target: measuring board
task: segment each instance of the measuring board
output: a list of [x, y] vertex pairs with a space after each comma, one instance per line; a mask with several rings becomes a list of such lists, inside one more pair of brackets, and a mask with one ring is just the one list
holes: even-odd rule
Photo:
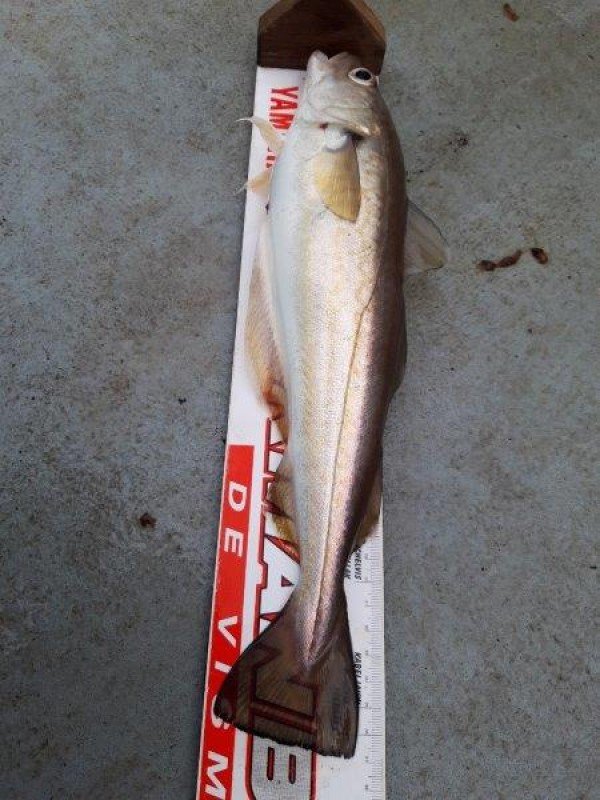
[[[266, 502], [267, 492], [284, 450], [277, 425], [258, 396], [245, 350], [244, 334], [251, 274], [260, 225], [266, 213], [265, 201], [253, 193], [247, 193], [228, 432], [210, 633], [200, 748], [197, 799], [234, 800], [383, 800], [385, 796], [385, 684], [382, 527], [380, 518], [376, 531], [350, 559], [346, 571], [345, 586], [360, 697], [359, 730], [356, 753], [352, 759], [325, 757], [240, 732], [215, 716], [212, 706], [226, 674], [247, 645], [271, 623], [286, 602], [299, 576], [298, 552], [287, 542], [280, 539]], [[258, 66], [253, 114], [271, 121], [283, 137], [293, 120], [305, 74], [302, 70]], [[276, 159], [257, 132], [253, 129], [248, 176], [255, 176]], [[315, 49], [323, 49], [329, 56], [353, 46], [340, 46], [338, 25], [335, 44], [327, 43], [327, 25], [321, 20], [321, 37], [307, 36], [306, 57]], [[357, 6], [357, 0], [328, 1], [332, 7]], [[372, 53], [365, 63], [379, 69], [382, 58]], [[357, 28], [363, 49], [366, 36]], [[284, 58], [289, 61], [289, 44]], [[289, 0], [279, 4], [289, 8]]]

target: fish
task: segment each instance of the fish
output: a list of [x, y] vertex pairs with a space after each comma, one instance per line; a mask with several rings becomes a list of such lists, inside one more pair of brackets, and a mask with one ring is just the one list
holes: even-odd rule
[[269, 197], [253, 265], [245, 332], [245, 347], [259, 393], [280, 430], [286, 448], [268, 495], [279, 537], [295, 543], [300, 555], [300, 578], [287, 603], [273, 623], [244, 651], [226, 676], [214, 703], [215, 715], [240, 729], [289, 746], [298, 746], [326, 756], [350, 758], [355, 754], [358, 730], [359, 698], [344, 585], [345, 567], [350, 556], [374, 530], [380, 513], [382, 489], [382, 439], [389, 405], [403, 377], [407, 352], [403, 277], [442, 266], [447, 261], [445, 240], [432, 221], [407, 199], [404, 160], [398, 135], [379, 89], [379, 79], [353, 55], [344, 52], [330, 58], [317, 51], [310, 58], [297, 114], [284, 142], [267, 121], [250, 118], [277, 156], [274, 167], [250, 181], [247, 187]]

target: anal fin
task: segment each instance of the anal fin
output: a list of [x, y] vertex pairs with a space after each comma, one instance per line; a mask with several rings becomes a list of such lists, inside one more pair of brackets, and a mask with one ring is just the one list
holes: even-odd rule
[[293, 519], [294, 507], [292, 472], [292, 467], [289, 454], [286, 450], [270, 486], [267, 497], [270, 512], [273, 516], [278, 535], [282, 539], [297, 545], [297, 536]]

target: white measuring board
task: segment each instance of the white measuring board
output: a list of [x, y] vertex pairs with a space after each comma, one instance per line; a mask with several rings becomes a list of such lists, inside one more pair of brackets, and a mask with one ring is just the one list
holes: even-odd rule
[[[253, 193], [247, 194], [226, 458], [218, 543], [200, 747], [197, 799], [244, 800], [379, 800], [385, 799], [385, 675], [384, 652], [383, 554], [381, 517], [376, 531], [348, 562], [345, 585], [360, 696], [359, 732], [356, 753], [352, 759], [327, 758], [299, 748], [291, 748], [238, 731], [213, 715], [214, 699], [228, 670], [246, 646], [268, 626], [287, 600], [299, 575], [298, 554], [277, 536], [275, 525], [265, 506], [266, 491], [284, 451], [277, 428], [257, 394], [245, 352], [244, 333], [251, 273], [260, 224], [266, 213], [265, 202]], [[301, 71], [258, 67], [254, 114], [270, 120], [283, 135], [293, 119], [305, 73]], [[256, 130], [252, 132], [249, 177], [257, 174], [275, 159]]]

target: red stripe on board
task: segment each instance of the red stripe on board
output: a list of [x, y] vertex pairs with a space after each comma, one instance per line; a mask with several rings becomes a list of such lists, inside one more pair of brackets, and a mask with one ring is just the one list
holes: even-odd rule
[[204, 706], [202, 743], [201, 747], [197, 793], [197, 800], [208, 798], [227, 800], [231, 797], [235, 735], [235, 728], [216, 717], [213, 711], [214, 700], [226, 674], [240, 654], [251, 496], [254, 447], [231, 444], [228, 450], [223, 488], [220, 531], [216, 563], [216, 572], [210, 633]]

